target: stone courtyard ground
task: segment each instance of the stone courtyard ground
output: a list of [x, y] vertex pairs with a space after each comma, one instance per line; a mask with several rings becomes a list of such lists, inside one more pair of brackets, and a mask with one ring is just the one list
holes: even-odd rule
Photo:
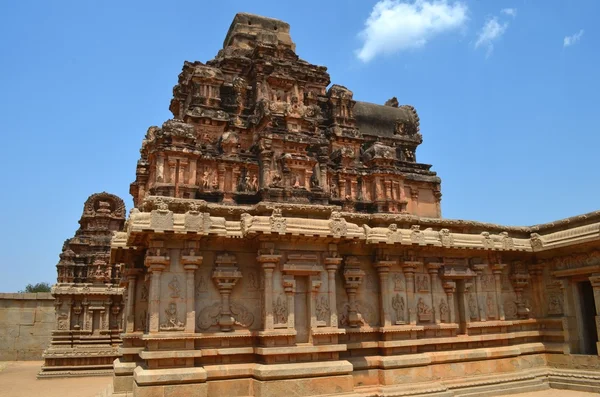
[[[0, 362], [0, 396], [6, 397], [95, 397], [107, 388], [112, 381], [112, 377], [108, 376], [98, 377], [49, 379], [38, 380], [36, 376], [43, 362], [39, 361], [22, 361], [20, 362]], [[549, 389], [535, 392], [517, 394], [514, 396], [525, 397], [590, 397], [597, 394], [554, 389]]]

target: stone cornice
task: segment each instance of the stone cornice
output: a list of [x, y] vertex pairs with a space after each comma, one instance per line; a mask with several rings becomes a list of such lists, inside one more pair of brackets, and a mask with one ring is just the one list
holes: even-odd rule
[[[141, 209], [132, 209], [125, 232], [114, 233], [112, 249], [143, 245], [148, 235], [155, 233], [168, 233], [229, 238], [238, 238], [273, 234], [312, 238], [322, 238], [346, 240], [361, 240], [368, 244], [377, 244], [502, 251], [540, 252], [566, 246], [600, 240], [600, 218], [593, 213], [588, 216], [575, 217], [572, 221], [565, 220], [535, 227], [539, 232], [532, 232], [532, 228], [522, 227], [518, 228], [464, 221], [424, 218], [404, 215], [384, 214], [360, 214], [343, 212], [336, 206], [260, 203], [253, 206], [229, 206], [212, 204], [199, 200], [178, 199], [148, 196]], [[559, 224], [565, 225], [565, 229], [544, 234], [544, 230], [552, 230]], [[583, 219], [590, 223], [577, 226]], [[305, 218], [310, 213], [310, 219]]]

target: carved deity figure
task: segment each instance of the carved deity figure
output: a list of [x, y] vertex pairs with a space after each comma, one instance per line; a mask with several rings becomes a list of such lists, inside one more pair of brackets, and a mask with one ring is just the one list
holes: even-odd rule
[[173, 276], [173, 277], [169, 284], [168, 285], [171, 291], [170, 295], [172, 299], [173, 298], [179, 298], [180, 296], [180, 285], [177, 276]]
[[486, 299], [486, 303], [487, 313], [488, 317], [495, 317], [495, 311], [496, 313], [494, 301], [490, 293], [487, 297]]
[[331, 197], [336, 198], [339, 196], [338, 188], [337, 187], [336, 183], [332, 181], [330, 187], [330, 191]]
[[141, 292], [141, 301], [147, 301], [148, 299], [148, 288], [146, 284], [147, 283], [143, 283], [142, 285]]
[[287, 306], [284, 299], [283, 300], [281, 296], [279, 296], [276, 301], [274, 309], [275, 321], [276, 324], [286, 324], [288, 315], [287, 310]]
[[440, 317], [441, 322], [446, 322], [448, 321], [448, 317], [449, 309], [446, 299], [442, 298], [440, 301], [439, 309], [440, 311]]
[[417, 310], [418, 314], [429, 314], [431, 313], [431, 309], [425, 303], [423, 299], [424, 298], [419, 298], [417, 305]]
[[182, 329], [184, 324], [178, 320], [177, 315], [177, 305], [175, 302], [171, 302], [165, 312], [167, 320], [164, 324], [162, 324], [160, 328], [164, 330], [177, 330]]
[[210, 184], [211, 174], [210, 175], [209, 171], [204, 171], [203, 175], [201, 179], [202, 185], [201, 185], [203, 189], [208, 189], [210, 188]]
[[326, 321], [326, 320], [329, 315], [329, 310], [330, 310], [328, 301], [327, 301], [326, 297], [322, 296], [321, 296], [320, 300], [317, 302], [316, 306], [316, 310], [317, 320], [320, 321]]
[[402, 297], [398, 294], [396, 294], [392, 299], [392, 307], [395, 311], [396, 315], [396, 323], [404, 323], [405, 319], [405, 302], [403, 297]]

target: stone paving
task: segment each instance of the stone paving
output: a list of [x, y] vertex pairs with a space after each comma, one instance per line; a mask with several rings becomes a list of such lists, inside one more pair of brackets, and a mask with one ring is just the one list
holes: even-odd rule
[[[28, 361], [26, 362], [0, 362], [0, 394], [4, 397], [29, 397], [33, 396], [56, 397], [95, 397], [107, 388], [112, 381], [112, 377], [108, 376], [80, 378], [35, 379], [43, 362], [39, 361]], [[553, 389], [549, 389], [536, 392], [522, 393], [515, 395], [521, 397], [590, 397], [596, 394], [582, 392]]]
[[43, 361], [23, 361], [21, 362], [0, 362], [0, 395], [4, 397], [30, 397], [34, 396], [53, 397], [95, 397], [109, 386], [112, 381], [112, 376], [68, 378], [43, 379], [39, 380], [35, 377], [40, 370]]

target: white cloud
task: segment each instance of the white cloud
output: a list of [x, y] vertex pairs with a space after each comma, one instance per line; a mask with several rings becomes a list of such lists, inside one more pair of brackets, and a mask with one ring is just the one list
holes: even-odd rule
[[363, 28], [359, 35], [364, 42], [362, 46], [356, 53], [357, 57], [364, 62], [368, 62], [380, 54], [389, 54], [409, 49], [422, 47], [435, 36], [458, 28], [463, 26], [467, 20], [468, 7], [464, 3], [457, 1], [451, 3], [446, 0], [416, 0], [412, 1], [390, 0], [380, 0], [374, 7]]
[[580, 40], [584, 33], [584, 29], [581, 29], [578, 33], [568, 36], [567, 35], [564, 39], [563, 44], [564, 47], [568, 47], [573, 45], [580, 41]]
[[517, 13], [517, 9], [513, 8], [505, 8], [501, 10], [502, 13], [512, 17], [516, 17]]
[[487, 48], [487, 56], [490, 56], [493, 50], [493, 43], [501, 37], [505, 32], [508, 27], [508, 22], [502, 24], [498, 22], [497, 18], [493, 17], [486, 22], [479, 33], [477, 40], [475, 44], [475, 48], [483, 47]]

